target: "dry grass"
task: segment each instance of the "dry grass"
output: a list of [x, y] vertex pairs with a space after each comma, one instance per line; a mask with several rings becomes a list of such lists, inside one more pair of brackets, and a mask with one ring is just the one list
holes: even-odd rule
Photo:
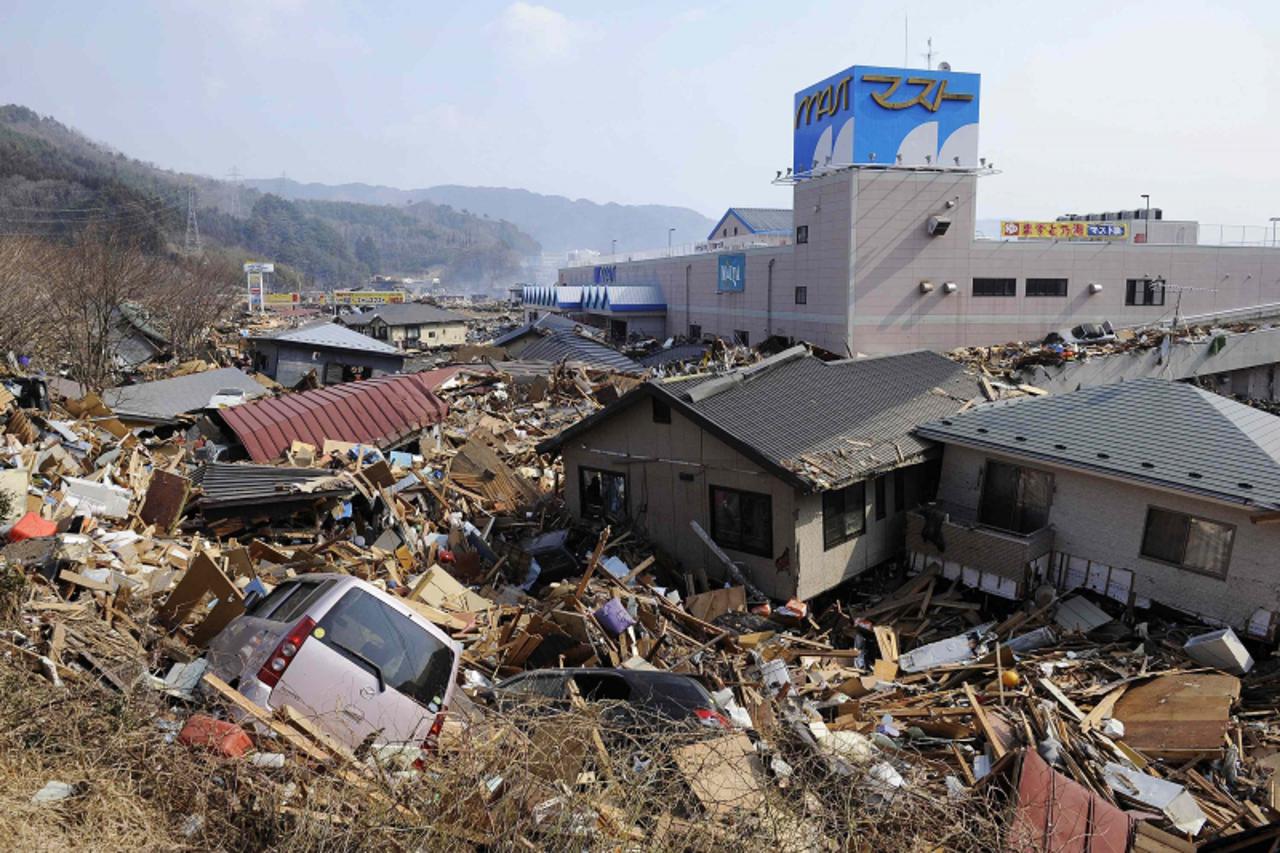
[[[838, 774], [794, 736], [777, 742], [779, 753], [795, 770], [785, 787], [762, 775], [771, 756], [726, 762], [733, 749], [711, 752], [691, 774], [695, 780], [736, 772], [754, 776], [752, 793], [709, 814], [676, 765], [678, 751], [707, 738], [701, 730], [669, 731], [658, 737], [631, 738], [592, 713], [487, 712], [445, 743], [425, 771], [353, 785], [325, 772], [312, 772], [291, 756], [284, 770], [268, 770], [167, 741], [163, 721], [180, 718], [156, 693], [140, 689], [129, 696], [83, 681], [62, 690], [10, 663], [0, 665], [0, 835], [7, 849], [36, 850], [446, 850], [611, 849], [703, 851], [874, 850], [988, 850], [999, 846], [999, 809], [984, 800], [953, 801], [934, 795], [941, 787], [924, 781], [922, 758], [894, 761], [910, 784], [888, 793], [858, 769], [852, 776]], [[57, 805], [34, 805], [30, 797], [50, 779], [81, 785], [82, 793]]]

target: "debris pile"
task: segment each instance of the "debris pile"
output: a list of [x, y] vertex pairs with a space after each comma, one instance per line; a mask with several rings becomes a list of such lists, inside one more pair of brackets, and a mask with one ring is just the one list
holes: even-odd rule
[[[24, 409], [4, 400], [0, 516], [8, 533], [0, 557], [0, 769], [11, 776], [0, 825], [13, 838], [40, 844], [97, 846], [113, 831], [123, 846], [528, 848], [767, 849], [1102, 849], [1102, 838], [1143, 838], [1144, 849], [1182, 850], [1266, 832], [1280, 817], [1280, 666], [1253, 658], [1232, 632], [1154, 618], [1133, 627], [1086, 593], [1043, 593], [1024, 605], [987, 601], [930, 569], [916, 576], [878, 575], [825, 602], [775, 602], [762, 597], [695, 523], [708, 548], [706, 566], [678, 566], [623, 522], [573, 520], [556, 497], [562, 472], [535, 454], [535, 444], [631, 390], [635, 377], [567, 365], [494, 364], [448, 368], [433, 380], [449, 410], [445, 421], [385, 448], [334, 440], [294, 443], [272, 463], [210, 461], [197, 425], [165, 430], [126, 427], [98, 398]], [[354, 576], [412, 609], [462, 648], [457, 687], [447, 718], [422, 744], [345, 743], [325, 717], [285, 703], [271, 712], [212, 671], [205, 651], [220, 632], [284, 582], [320, 573]], [[712, 696], [693, 724], [640, 724], [614, 711], [638, 698], [572, 689], [560, 701], [512, 700], [511, 676], [564, 667], [691, 676]]]

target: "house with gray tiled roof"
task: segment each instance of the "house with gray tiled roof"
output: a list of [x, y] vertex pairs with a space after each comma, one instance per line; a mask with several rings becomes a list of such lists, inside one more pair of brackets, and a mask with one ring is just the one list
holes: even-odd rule
[[909, 518], [908, 549], [915, 569], [936, 566], [944, 575], [1014, 599], [1046, 581], [1064, 590], [1083, 587], [1137, 608], [1157, 603], [1273, 641], [1280, 611], [1280, 418], [1189, 384], [1148, 378], [1057, 395], [993, 402], [923, 424], [915, 435], [944, 445], [938, 502]]
[[253, 368], [286, 386], [294, 386], [314, 371], [316, 384], [327, 385], [401, 372], [405, 359], [404, 353], [394, 347], [336, 323], [325, 320], [266, 335], [250, 337], [247, 342], [253, 358]]
[[912, 432], [919, 424], [954, 414], [979, 394], [976, 381], [962, 366], [931, 352], [824, 362], [800, 346], [731, 373], [649, 380], [612, 404], [539, 445], [540, 452], [558, 454], [564, 461], [566, 503], [578, 516], [632, 523], [696, 576], [724, 577], [723, 566], [689, 524], [694, 521], [761, 591], [777, 599], [811, 598], [874, 566], [898, 557], [905, 543], [906, 511], [931, 496], [938, 446]]
[[400, 349], [433, 349], [438, 347], [463, 345], [466, 341], [467, 318], [457, 312], [422, 303], [404, 303], [375, 306], [360, 312], [342, 315], [336, 318], [336, 322]]

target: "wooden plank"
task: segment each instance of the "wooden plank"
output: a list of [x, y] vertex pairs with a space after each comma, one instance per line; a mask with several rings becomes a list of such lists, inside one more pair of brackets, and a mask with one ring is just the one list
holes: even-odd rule
[[580, 598], [585, 592], [588, 584], [597, 567], [610, 536], [611, 528], [607, 525], [602, 531], [595, 548], [592, 553], [587, 567], [574, 593], [575, 598]]
[[1127, 690], [1128, 685], [1121, 685], [1109, 693], [1100, 701], [1094, 707], [1081, 722], [1081, 732], [1087, 732], [1091, 729], [1100, 726], [1104, 719], [1111, 715], [1116, 703]]
[[63, 570], [59, 572], [59, 580], [98, 592], [110, 593], [114, 590], [109, 584], [97, 581], [75, 572], [68, 570]]
[[1040, 678], [1039, 683], [1075, 718], [1077, 722], [1082, 722], [1086, 717], [1085, 713], [1048, 678]]
[[279, 709], [277, 715], [287, 723], [319, 743], [322, 747], [348, 763], [358, 764], [358, 761], [350, 749], [314, 724], [310, 719], [291, 706], [286, 704]]
[[322, 763], [331, 763], [334, 757], [310, 741], [296, 730], [275, 720], [263, 709], [252, 702], [213, 673], [206, 672], [202, 680], [223, 698], [266, 726], [297, 750], [313, 760]]
[[992, 726], [972, 687], [969, 683], [964, 683], [963, 688], [973, 710], [974, 716], [998, 759], [1003, 757], [1007, 751]]

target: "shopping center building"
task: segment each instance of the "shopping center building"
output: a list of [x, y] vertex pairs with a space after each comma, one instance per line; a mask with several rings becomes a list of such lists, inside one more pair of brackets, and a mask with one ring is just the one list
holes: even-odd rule
[[1118, 328], [1280, 304], [1280, 250], [1265, 241], [1209, 244], [1196, 221], [1164, 219], [1158, 210], [1145, 208], [1074, 214], [1049, 209], [1047, 221], [1001, 223], [998, 236], [975, 237], [978, 182], [998, 174], [978, 153], [979, 74], [856, 66], [797, 93], [791, 118], [795, 133], [794, 163], [778, 180], [792, 185], [793, 205], [789, 212], [730, 208], [705, 242], [683, 249], [598, 258], [561, 269], [555, 286], [525, 288], [521, 295], [528, 318], [553, 310], [608, 330], [615, 338], [630, 335], [717, 337], [757, 344], [770, 337], [809, 342], [838, 354], [937, 350], [1043, 337], [1048, 332], [1106, 320]]

